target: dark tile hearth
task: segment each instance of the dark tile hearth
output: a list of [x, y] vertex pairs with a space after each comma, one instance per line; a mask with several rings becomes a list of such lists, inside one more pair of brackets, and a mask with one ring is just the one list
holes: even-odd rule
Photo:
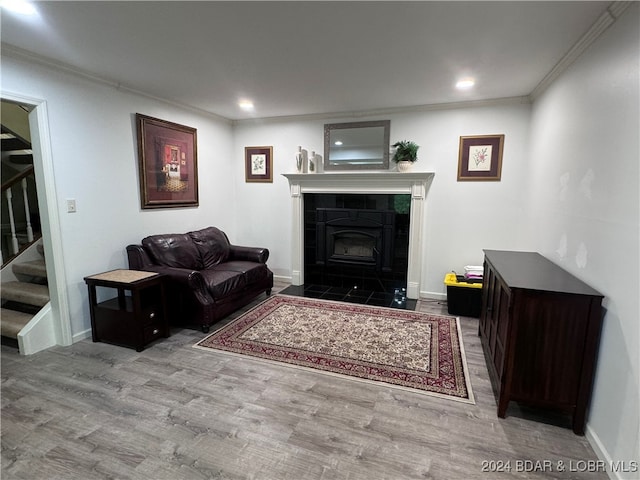
[[361, 289], [356, 286], [352, 287], [334, 287], [315, 284], [306, 284], [299, 286], [290, 285], [279, 293], [283, 293], [282, 294], [346, 302], [411, 310], [416, 310], [417, 300], [406, 298], [406, 293], [405, 289], [395, 289], [390, 292]]

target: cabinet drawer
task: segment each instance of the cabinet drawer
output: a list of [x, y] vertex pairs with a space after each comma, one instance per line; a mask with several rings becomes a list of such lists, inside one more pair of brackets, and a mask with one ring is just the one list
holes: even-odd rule
[[159, 323], [154, 323], [144, 327], [143, 332], [144, 339], [144, 343], [146, 344], [164, 335], [164, 327]]
[[154, 324], [161, 325], [164, 320], [163, 315], [163, 308], [159, 305], [153, 305], [143, 309], [141, 313], [141, 319], [142, 325], [147, 326]]

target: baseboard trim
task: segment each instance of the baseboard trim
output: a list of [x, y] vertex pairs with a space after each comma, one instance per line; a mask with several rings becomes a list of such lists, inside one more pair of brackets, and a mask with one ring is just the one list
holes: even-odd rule
[[425, 298], [423, 299], [446, 301], [447, 299], [447, 295], [442, 293], [437, 292], [421, 291], [420, 292], [420, 298]]
[[280, 275], [278, 275], [274, 274], [274, 280], [281, 282], [286, 282], [291, 283], [292, 281], [292, 276]]
[[593, 449], [598, 459], [604, 462], [606, 466], [605, 469], [608, 476], [611, 480], [624, 480], [620, 475], [621, 472], [615, 472], [613, 469], [614, 462], [601, 441], [600, 441], [599, 437], [590, 426], [588, 423], [585, 430], [585, 437]]
[[90, 328], [73, 335], [72, 339], [72, 343], [74, 343], [78, 342], [87, 338], [91, 338], [92, 336], [92, 331]]

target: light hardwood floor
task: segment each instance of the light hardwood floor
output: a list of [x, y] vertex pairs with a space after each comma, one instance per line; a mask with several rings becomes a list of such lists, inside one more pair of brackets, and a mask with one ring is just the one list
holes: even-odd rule
[[[496, 418], [496, 406], [477, 332], [477, 319], [461, 318], [464, 344], [476, 405], [472, 405], [214, 352], [191, 348], [204, 334], [194, 330], [174, 329], [170, 338], [158, 341], [142, 352], [87, 340], [24, 358], [9, 347], [2, 346], [1, 399], [2, 479], [293, 479], [435, 479], [450, 480], [518, 478], [607, 479], [606, 474], [584, 466], [597, 458], [586, 440], [563, 427], [529, 419], [530, 413], [512, 407], [506, 420]], [[446, 306], [434, 301], [419, 301], [418, 311], [446, 314]], [[497, 472], [499, 466], [511, 472]], [[286, 287], [280, 283], [273, 291]]]

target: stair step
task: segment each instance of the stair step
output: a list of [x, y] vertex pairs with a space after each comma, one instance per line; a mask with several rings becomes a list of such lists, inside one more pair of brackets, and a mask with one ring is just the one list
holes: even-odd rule
[[12, 151], [17, 150], [28, 149], [32, 146], [20, 138], [12, 137], [14, 138], [2, 138], [1, 145], [2, 151]]
[[14, 274], [18, 275], [20, 274], [35, 277], [47, 278], [46, 265], [44, 259], [37, 259], [39, 260], [27, 261], [29, 262], [16, 263], [12, 265], [12, 270]]
[[13, 301], [42, 307], [48, 303], [50, 299], [48, 287], [45, 285], [41, 285], [30, 283], [13, 281], [2, 283], [2, 287], [1, 296], [3, 301]]
[[33, 154], [29, 153], [19, 153], [15, 154], [11, 154], [9, 157], [9, 161], [14, 164], [21, 165], [28, 165], [33, 164]]
[[17, 311], [2, 308], [0, 312], [0, 332], [2, 336], [17, 339], [18, 334], [22, 329], [33, 317], [33, 315]]

